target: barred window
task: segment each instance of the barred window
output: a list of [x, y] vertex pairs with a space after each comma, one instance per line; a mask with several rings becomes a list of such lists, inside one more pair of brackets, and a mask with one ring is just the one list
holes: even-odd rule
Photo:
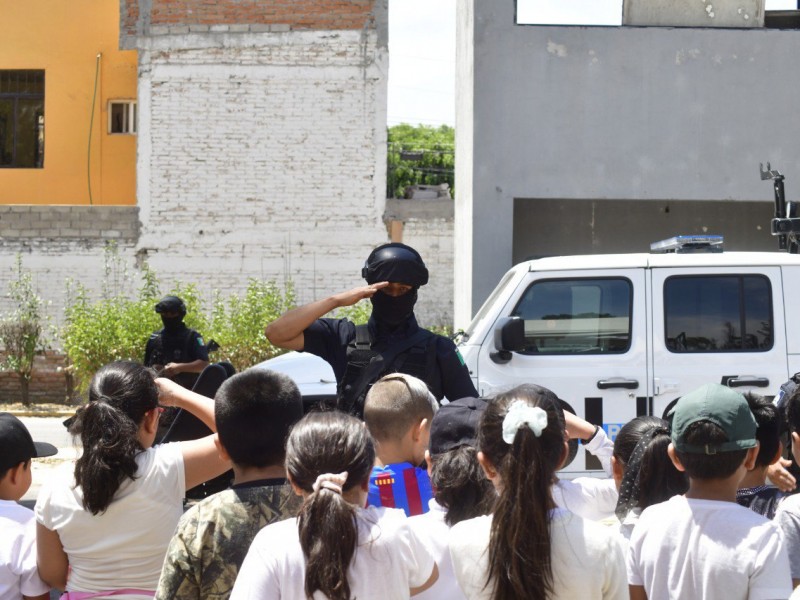
[[0, 168], [42, 168], [44, 163], [44, 108], [45, 74], [44, 70], [0, 70]]

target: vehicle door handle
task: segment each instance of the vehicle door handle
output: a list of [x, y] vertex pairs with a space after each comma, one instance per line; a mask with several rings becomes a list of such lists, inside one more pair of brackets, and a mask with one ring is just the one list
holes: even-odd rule
[[735, 377], [728, 379], [727, 384], [730, 388], [747, 386], [762, 387], [769, 387], [769, 379], [764, 377], [751, 377], [745, 376], [743, 377]]
[[615, 388], [630, 389], [637, 389], [639, 386], [638, 380], [634, 380], [618, 378], [602, 380], [597, 381], [597, 387], [602, 390]]

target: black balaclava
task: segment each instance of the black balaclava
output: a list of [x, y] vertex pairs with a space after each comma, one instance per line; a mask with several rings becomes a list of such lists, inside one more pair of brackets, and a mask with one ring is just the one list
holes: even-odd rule
[[173, 333], [181, 329], [183, 325], [183, 316], [168, 317], [161, 313], [161, 319], [164, 327], [164, 331], [168, 333]]
[[[186, 306], [182, 299], [176, 296], [165, 296], [159, 303], [155, 305], [155, 312], [160, 315], [166, 333], [174, 333], [181, 330], [184, 326], [183, 319], [186, 313]], [[174, 314], [177, 316], [167, 318], [166, 314]]]
[[395, 327], [403, 323], [413, 314], [413, 310], [417, 299], [417, 289], [415, 288], [402, 295], [398, 296], [391, 296], [379, 290], [370, 298], [373, 309], [372, 314], [377, 320], [390, 326]]

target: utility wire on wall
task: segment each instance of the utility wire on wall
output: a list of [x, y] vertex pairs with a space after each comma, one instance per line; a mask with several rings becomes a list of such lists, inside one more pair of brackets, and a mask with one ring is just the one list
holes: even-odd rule
[[92, 99], [92, 105], [88, 139], [87, 162], [87, 180], [89, 200], [89, 204], [93, 206], [93, 201], [91, 183], [91, 149], [93, 126], [96, 103], [97, 89], [98, 85], [101, 53], [98, 53], [96, 57], [96, 69], [93, 94]]

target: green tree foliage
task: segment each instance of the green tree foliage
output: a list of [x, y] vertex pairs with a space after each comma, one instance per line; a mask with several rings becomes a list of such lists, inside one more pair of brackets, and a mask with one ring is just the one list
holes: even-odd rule
[[22, 401], [25, 406], [30, 405], [29, 388], [36, 354], [45, 349], [46, 341], [43, 332], [43, 325], [46, 321], [43, 311], [43, 301], [35, 291], [31, 274], [23, 269], [21, 256], [17, 254], [16, 279], [9, 284], [9, 296], [16, 306], [15, 310], [0, 321], [0, 343], [5, 353], [5, 357], [0, 366], [4, 370], [14, 371], [18, 376]]
[[454, 188], [454, 128], [444, 125], [436, 127], [422, 125], [416, 126], [401, 124], [388, 128], [387, 177], [387, 197], [403, 198], [406, 186], [418, 184], [435, 185], [448, 182], [452, 195]]
[[68, 296], [65, 311], [66, 322], [61, 332], [61, 341], [71, 369], [80, 389], [85, 390], [94, 372], [107, 363], [118, 360], [142, 360], [146, 342], [150, 334], [162, 326], [153, 308], [159, 296], [157, 280], [151, 270], [145, 269], [142, 278], [142, 285], [136, 297], [130, 298], [122, 293], [106, 294], [99, 300], [93, 300], [86, 287], [70, 281], [67, 286]]
[[284, 352], [270, 344], [264, 333], [264, 326], [295, 306], [295, 298], [293, 286], [289, 282], [283, 291], [273, 282], [266, 282], [251, 278], [243, 296], [232, 295], [225, 301], [219, 291], [215, 293], [210, 322], [206, 328], [197, 330], [207, 332], [206, 340], [211, 338], [220, 344], [220, 348], [214, 355], [214, 360], [226, 360], [232, 363], [237, 370], [243, 370], [257, 363]]

